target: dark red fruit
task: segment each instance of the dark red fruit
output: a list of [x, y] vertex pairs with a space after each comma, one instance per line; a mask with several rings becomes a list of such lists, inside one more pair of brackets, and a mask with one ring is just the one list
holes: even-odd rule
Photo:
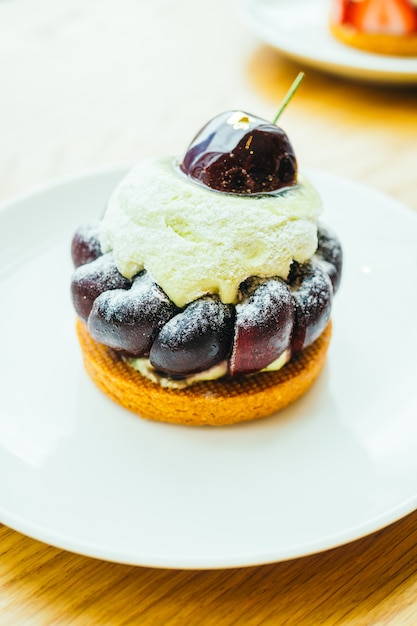
[[333, 293], [332, 283], [327, 273], [321, 269], [319, 265], [313, 262], [308, 262], [301, 264], [294, 262], [291, 268], [290, 275], [288, 279], [295, 304], [295, 320], [292, 341], [292, 352], [300, 351], [314, 342], [324, 330], [330, 318]]
[[281, 128], [264, 119], [239, 111], [227, 111], [217, 116], [201, 129], [190, 145], [180, 166], [181, 170], [195, 181], [217, 191], [240, 194], [251, 194], [270, 193], [297, 183], [297, 163], [294, 151], [286, 134]]
[[87, 263], [89, 263], [97, 259], [102, 254], [99, 239], [99, 223], [89, 223], [78, 228], [73, 237], [71, 244], [71, 254], [73, 263], [76, 268]]
[[333, 288], [333, 292], [336, 293], [340, 285], [343, 260], [343, 254], [341, 245], [335, 234], [326, 226], [321, 223], [318, 227], [318, 248], [313, 258], [329, 276], [332, 282]]
[[207, 296], [192, 302], [180, 313], [167, 322], [158, 335], [150, 351], [150, 361], [154, 368], [174, 377], [182, 377], [209, 369], [227, 358], [230, 352], [233, 334], [234, 314], [232, 306], [224, 304], [215, 296]]
[[157, 334], [164, 324], [178, 312], [177, 308], [164, 292], [151, 278], [146, 271], [135, 278], [129, 290], [118, 289], [104, 292], [95, 299], [88, 321], [88, 326], [91, 336], [98, 342], [135, 357], [147, 356], [153, 341]]
[[120, 274], [116, 267], [112, 253], [108, 253], [100, 256], [95, 260], [79, 267], [74, 272], [71, 283], [71, 292], [73, 304], [76, 312], [82, 320], [87, 321], [95, 299], [102, 293], [108, 290], [119, 289], [129, 289], [131, 282]]
[[232, 376], [251, 373], [261, 370], [278, 358], [290, 345], [294, 321], [294, 303], [289, 289], [286, 283], [280, 278], [274, 278], [262, 280], [255, 278], [250, 278], [241, 286], [242, 300], [236, 307], [236, 317], [234, 342], [229, 364], [229, 371]]

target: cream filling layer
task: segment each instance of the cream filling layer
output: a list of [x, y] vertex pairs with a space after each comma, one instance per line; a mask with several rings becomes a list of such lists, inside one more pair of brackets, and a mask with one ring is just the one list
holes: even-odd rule
[[[227, 361], [223, 361], [209, 369], [189, 376], [183, 379], [178, 380], [163, 375], [154, 369], [148, 358], [126, 358], [126, 362], [143, 376], [165, 388], [178, 389], [183, 389], [199, 382], [216, 380], [223, 377], [227, 374]], [[263, 372], [272, 371], [276, 371], [282, 368], [291, 358], [291, 351], [288, 349], [281, 354], [279, 358], [274, 361], [261, 371]]]

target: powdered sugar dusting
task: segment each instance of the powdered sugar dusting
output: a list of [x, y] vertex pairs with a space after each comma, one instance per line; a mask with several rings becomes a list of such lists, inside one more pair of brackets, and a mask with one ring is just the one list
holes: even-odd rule
[[93, 261], [99, 257], [102, 253], [99, 237], [99, 232], [100, 226], [99, 222], [92, 222], [80, 226], [77, 230], [73, 237], [71, 245], [71, 254], [74, 266], [77, 267]]
[[80, 267], [76, 270], [76, 274], [79, 279], [85, 279], [90, 280], [97, 285], [100, 284], [107, 290], [121, 288], [126, 288], [131, 285], [130, 281], [121, 275], [116, 266], [112, 252], [106, 254], [101, 256], [91, 263], [86, 264]]
[[97, 304], [101, 317], [108, 323], [114, 322], [140, 325], [142, 321], [146, 319], [146, 321], [158, 329], [172, 317], [177, 310], [175, 306], [147, 272], [141, 272], [134, 280], [131, 286], [128, 290], [117, 289], [108, 291], [100, 296], [100, 300]]
[[100, 250], [99, 233], [100, 223], [95, 221], [80, 225], [78, 229], [77, 228], [77, 233], [83, 241], [84, 241], [92, 247], [97, 248], [95, 249]]
[[236, 306], [236, 311], [241, 325], [248, 325], [258, 324], [261, 318], [278, 320], [285, 312], [292, 313], [292, 307], [291, 295], [287, 285], [281, 278], [274, 278], [266, 279], [258, 277], [251, 277], [241, 285], [239, 293], [239, 302]]
[[318, 261], [323, 270], [328, 274], [332, 282], [334, 292], [336, 293], [339, 287], [341, 279], [341, 274], [343, 259], [343, 251], [339, 240], [333, 232], [327, 225], [319, 224], [318, 229], [318, 248], [314, 256], [314, 260]]
[[299, 266], [295, 264], [290, 277], [290, 285], [296, 308], [296, 315], [293, 342], [293, 349], [297, 351], [308, 346], [319, 336], [326, 326], [330, 318], [333, 295], [333, 287], [328, 274], [322, 270], [318, 264], [313, 261]]
[[173, 318], [166, 324], [161, 332], [160, 341], [172, 349], [176, 349], [181, 346], [193, 341], [198, 337], [205, 335], [209, 332], [217, 332], [225, 328], [233, 320], [233, 306], [222, 304], [216, 297], [204, 297], [189, 304], [183, 311]]

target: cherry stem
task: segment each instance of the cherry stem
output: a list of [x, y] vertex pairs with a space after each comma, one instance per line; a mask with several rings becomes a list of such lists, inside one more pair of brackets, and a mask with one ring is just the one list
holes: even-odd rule
[[304, 72], [300, 72], [295, 79], [283, 100], [273, 121], [273, 124], [277, 124], [276, 123], [295, 93], [304, 77]]

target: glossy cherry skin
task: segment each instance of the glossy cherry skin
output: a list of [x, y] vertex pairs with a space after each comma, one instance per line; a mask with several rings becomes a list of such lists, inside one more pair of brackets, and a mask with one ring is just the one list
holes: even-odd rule
[[178, 312], [177, 308], [164, 292], [153, 280], [147, 272], [143, 272], [134, 279], [131, 287], [127, 290], [119, 289], [106, 291], [95, 299], [88, 321], [88, 326], [91, 336], [100, 343], [134, 357], [142, 357], [148, 355], [153, 341], [164, 324]]
[[79, 227], [73, 237], [71, 244], [71, 254], [73, 263], [76, 268], [96, 260], [102, 253], [99, 238], [99, 222], [95, 223], [89, 223]]
[[181, 170], [193, 180], [214, 190], [228, 193], [245, 194], [270, 193], [297, 183], [297, 161], [294, 151], [286, 134], [281, 128], [264, 119], [239, 111], [226, 111], [213, 119], [201, 129], [190, 145], [180, 166]]
[[234, 307], [224, 304], [215, 296], [205, 296], [189, 304], [184, 310], [167, 322], [158, 335], [150, 351], [150, 361], [155, 369], [174, 377], [182, 377], [209, 369], [227, 358], [230, 353], [233, 334], [234, 314]]
[[311, 345], [320, 335], [324, 330], [330, 320], [333, 296], [333, 289], [330, 277], [314, 260], [302, 264], [293, 262], [288, 280], [295, 305], [295, 319], [291, 347], [293, 352], [297, 352]]
[[119, 289], [129, 289], [131, 282], [120, 274], [116, 267], [112, 253], [108, 253], [100, 256], [95, 260], [78, 267], [73, 274], [71, 284], [71, 292], [73, 304], [76, 312], [83, 321], [87, 321], [96, 298], [102, 293], [108, 290]]
[[318, 228], [318, 248], [313, 258], [330, 277], [332, 284], [334, 294], [338, 291], [341, 280], [343, 260], [343, 253], [341, 244], [337, 237], [329, 227], [319, 223]]
[[235, 331], [233, 347], [229, 363], [229, 373], [234, 376], [256, 372], [264, 368], [281, 356], [290, 345], [294, 321], [294, 302], [290, 291], [286, 283], [281, 278], [273, 278], [261, 280], [257, 278], [250, 278], [241, 285], [241, 301], [236, 307], [236, 316]]

